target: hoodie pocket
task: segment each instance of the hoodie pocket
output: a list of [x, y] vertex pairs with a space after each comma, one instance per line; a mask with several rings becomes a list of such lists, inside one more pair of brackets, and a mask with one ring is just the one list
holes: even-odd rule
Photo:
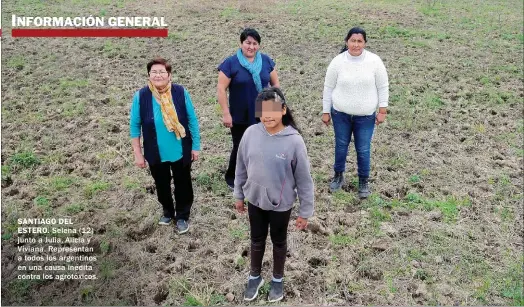
[[250, 202], [259, 206], [259, 207], [268, 209], [277, 208], [280, 204], [275, 204], [268, 198], [267, 188], [257, 183], [250, 180], [247, 180], [245, 184], [242, 188], [245, 196]]

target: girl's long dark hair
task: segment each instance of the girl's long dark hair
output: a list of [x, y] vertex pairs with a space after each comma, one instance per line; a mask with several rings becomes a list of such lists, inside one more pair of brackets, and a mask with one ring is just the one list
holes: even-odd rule
[[282, 118], [282, 123], [286, 126], [291, 126], [300, 133], [300, 130], [297, 125], [292, 115], [292, 111], [287, 104], [283, 92], [279, 88], [275, 87], [270, 87], [262, 90], [258, 95], [256, 99], [256, 103], [257, 109], [261, 110], [261, 105], [262, 101], [273, 101], [281, 103], [282, 108], [286, 107], [286, 114]]

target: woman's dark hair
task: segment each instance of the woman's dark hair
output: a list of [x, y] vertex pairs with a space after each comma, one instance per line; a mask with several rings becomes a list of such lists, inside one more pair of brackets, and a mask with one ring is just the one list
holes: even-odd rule
[[260, 45], [261, 41], [261, 38], [258, 32], [254, 29], [250, 28], [245, 28], [247, 29], [244, 29], [240, 36], [240, 42], [242, 43], [250, 36], [256, 40]]
[[291, 126], [300, 133], [300, 131], [296, 124], [292, 115], [292, 111], [287, 104], [283, 92], [279, 88], [275, 87], [270, 87], [262, 90], [258, 95], [256, 99], [256, 103], [257, 109], [261, 110], [262, 108], [261, 106], [263, 101], [274, 101], [282, 104], [282, 108], [286, 107], [286, 114], [282, 118], [282, 123], [286, 126]]
[[159, 57], [152, 59], [147, 65], [147, 71], [149, 76], [151, 68], [154, 65], [158, 64], [163, 65], [168, 73], [171, 74], [172, 68], [171, 64], [169, 64], [167, 60], [163, 58]]
[[351, 28], [345, 38], [346, 45], [341, 49], [340, 53], [342, 53], [348, 50], [347, 46], [347, 42], [353, 34], [362, 34], [363, 37], [365, 42], [367, 42], [367, 38], [365, 30], [359, 27], [355, 27]]

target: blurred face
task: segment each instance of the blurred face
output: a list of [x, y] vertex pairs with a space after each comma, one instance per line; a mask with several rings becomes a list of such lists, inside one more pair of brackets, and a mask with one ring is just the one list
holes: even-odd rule
[[277, 131], [284, 127], [282, 122], [282, 118], [286, 113], [286, 107], [283, 108], [281, 103], [273, 100], [262, 101], [261, 106], [260, 119], [268, 131]]
[[149, 74], [149, 79], [156, 88], [161, 89], [165, 88], [170, 81], [171, 77], [171, 73], [170, 75], [166, 70], [165, 66], [161, 64], [156, 64], [151, 67]]
[[258, 50], [260, 46], [256, 39], [250, 36], [249, 35], [240, 45], [243, 55], [247, 58], [254, 58], [256, 53]]
[[361, 55], [366, 43], [362, 34], [352, 34], [351, 36], [346, 43], [348, 48], [349, 53], [353, 56], [357, 56]]

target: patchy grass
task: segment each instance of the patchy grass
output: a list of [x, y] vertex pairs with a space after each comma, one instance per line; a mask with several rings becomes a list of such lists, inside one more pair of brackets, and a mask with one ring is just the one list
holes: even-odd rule
[[20, 151], [12, 156], [10, 159], [9, 164], [10, 169], [13, 170], [25, 169], [34, 167], [40, 164], [40, 159], [31, 151]]
[[333, 235], [329, 237], [330, 242], [334, 245], [339, 246], [346, 246], [351, 244], [355, 242], [356, 240], [357, 239], [350, 237], [352, 236], [338, 234], [337, 235]]
[[[293, 226], [298, 210], [294, 209], [289, 227], [290, 252], [285, 273], [289, 277], [285, 304], [360, 305], [522, 305], [521, 245], [523, 224], [521, 167], [523, 158], [522, 83], [522, 1], [486, 2], [424, 0], [338, 1], [317, 0], [261, 1], [255, 11], [253, 3], [226, 0], [219, 2], [181, 0], [161, 9], [169, 26], [168, 38], [98, 39], [13, 39], [7, 35], [2, 40], [4, 79], [17, 81], [2, 83], [2, 301], [7, 305], [239, 305], [249, 267], [249, 237], [248, 216], [234, 212], [232, 196], [223, 179], [231, 148], [231, 131], [222, 125], [220, 109], [216, 101], [216, 66], [238, 49], [238, 36], [242, 27], [255, 27], [262, 35], [261, 51], [274, 58], [282, 87], [308, 148], [315, 185], [315, 216], [320, 226], [318, 230], [299, 231]], [[201, 127], [202, 153], [191, 169], [195, 194], [188, 235], [179, 235], [175, 228], [156, 225], [162, 212], [149, 170], [135, 167], [129, 141], [129, 110], [133, 93], [146, 84], [145, 65], [154, 55], [171, 58], [174, 80], [190, 92]], [[351, 26], [362, 26], [368, 33], [367, 48], [381, 57], [389, 74], [390, 98], [386, 122], [375, 128], [371, 157], [371, 186], [373, 194], [366, 200], [357, 199], [357, 159], [352, 141], [347, 159], [344, 188], [331, 195], [328, 191], [334, 156], [334, 132], [319, 121], [325, 69], [344, 44], [343, 39]], [[98, 279], [87, 283], [19, 283], [10, 266], [16, 254], [17, 218], [70, 216], [78, 227], [92, 227]], [[46, 2], [24, 0], [1, 3], [6, 16], [77, 16], [79, 11], [108, 16], [132, 15], [139, 10], [146, 16], [158, 15], [152, 5], [138, 0]], [[270, 274], [271, 262], [269, 238], [262, 274]], [[260, 299], [253, 304], [266, 304], [267, 284]], [[417, 288], [425, 283], [427, 295], [417, 294]], [[232, 302], [223, 299], [229, 292], [235, 296]]]
[[237, 8], [231, 7], [226, 7], [220, 12], [220, 16], [225, 19], [237, 18], [239, 15], [239, 11]]
[[230, 228], [229, 230], [230, 236], [234, 239], [238, 240], [242, 240], [247, 239], [249, 234], [249, 230], [247, 226], [243, 225], [241, 225], [239, 226]]
[[70, 215], [74, 215], [81, 212], [85, 210], [85, 206], [83, 204], [79, 204], [75, 203], [76, 204], [71, 204], [66, 206], [64, 209], [65, 213]]
[[373, 226], [375, 227], [379, 227], [381, 223], [382, 222], [387, 221], [391, 221], [391, 215], [386, 211], [382, 209], [376, 208], [371, 208], [369, 212], [371, 221]]
[[89, 80], [85, 79], [80, 79], [60, 78], [59, 83], [60, 89], [66, 91], [66, 90], [75, 89], [86, 87], [89, 85]]
[[111, 186], [112, 185], [108, 182], [102, 181], [97, 181], [89, 183], [84, 187], [84, 193], [85, 197], [89, 199], [96, 195], [97, 194], [110, 188]]
[[113, 278], [115, 273], [115, 268], [116, 266], [114, 262], [110, 260], [101, 260], [99, 266], [99, 275], [101, 279], [106, 280]]
[[185, 299], [184, 306], [205, 306], [197, 298], [190, 294], [186, 294]]
[[31, 286], [35, 283], [30, 280], [14, 280], [8, 284], [7, 289], [9, 293], [9, 295], [12, 295], [20, 304], [20, 302], [24, 302], [26, 300], [29, 293]]
[[72, 186], [75, 182], [75, 179], [71, 177], [61, 176], [55, 176], [57, 177], [52, 177], [49, 181], [49, 187], [51, 190], [58, 191], [62, 191], [67, 189]]
[[416, 174], [411, 176], [410, 176], [408, 180], [409, 182], [413, 184], [418, 183], [422, 180], [420, 175]]
[[18, 56], [14, 56], [8, 59], [7, 63], [7, 67], [12, 68], [14, 68], [18, 70], [21, 70], [25, 67], [26, 63], [24, 57], [21, 55], [16, 55]]
[[333, 194], [333, 199], [336, 207], [339, 208], [347, 206], [347, 205], [355, 203], [357, 199], [357, 197], [353, 194], [355, 193], [349, 193], [341, 189], [336, 191]]

